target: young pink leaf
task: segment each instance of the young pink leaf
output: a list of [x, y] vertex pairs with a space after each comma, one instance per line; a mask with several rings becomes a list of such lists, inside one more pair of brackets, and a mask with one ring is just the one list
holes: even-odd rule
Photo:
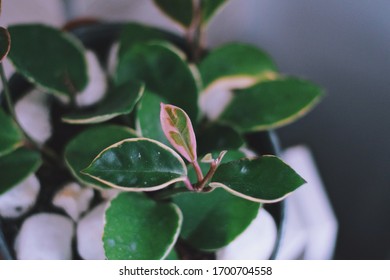
[[162, 129], [164, 133], [168, 140], [177, 151], [185, 158], [190, 162], [194, 163], [197, 159], [196, 146], [196, 140], [192, 125], [190, 120], [188, 116], [185, 111], [178, 107], [161, 103], [160, 118]]

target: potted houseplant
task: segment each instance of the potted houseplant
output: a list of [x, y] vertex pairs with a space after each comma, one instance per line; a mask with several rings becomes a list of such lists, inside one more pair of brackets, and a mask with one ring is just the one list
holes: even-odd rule
[[[54, 257], [63, 258], [96, 256], [80, 245], [88, 227], [82, 224], [80, 217], [95, 211], [104, 219], [102, 242], [105, 259], [214, 258], [213, 252], [225, 247], [246, 230], [264, 205], [278, 202], [306, 182], [295, 171], [275, 155], [270, 138], [270, 131], [298, 119], [318, 103], [323, 94], [318, 86], [302, 79], [283, 76], [266, 53], [254, 46], [240, 43], [230, 43], [211, 50], [204, 49], [203, 32], [212, 16], [226, 1], [169, 1], [155, 0], [156, 5], [185, 29], [185, 38], [160, 29], [135, 23], [113, 24], [90, 22], [80, 27], [69, 25], [63, 30], [38, 24], [16, 25], [1, 29], [0, 57], [12, 61], [18, 74], [8, 81], [0, 68], [3, 86], [0, 114], [0, 192], [10, 206], [1, 220], [9, 249], [15, 246], [17, 258], [29, 258], [27, 232], [44, 224], [53, 224], [65, 234], [62, 240], [67, 247], [66, 252]], [[26, 93], [40, 98], [30, 99], [46, 107], [52, 129], [45, 139], [41, 139], [18, 117], [17, 100], [26, 100]], [[16, 192], [26, 182], [39, 201], [30, 202], [26, 207], [14, 204]], [[92, 71], [91, 64], [99, 65], [107, 71]], [[77, 238], [72, 240], [74, 224], [71, 219], [77, 224]], [[112, 47], [117, 40], [119, 48]]]

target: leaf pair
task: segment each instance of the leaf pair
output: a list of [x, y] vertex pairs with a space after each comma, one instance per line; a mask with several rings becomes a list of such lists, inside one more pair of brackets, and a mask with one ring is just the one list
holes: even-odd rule
[[[180, 156], [170, 148], [157, 141], [145, 138], [135, 138], [121, 141], [109, 147], [101, 152], [94, 160], [90, 167], [83, 171], [84, 174], [88, 174], [94, 179], [107, 185], [130, 191], [154, 191], [165, 187], [176, 182], [185, 180], [187, 175], [187, 168]], [[196, 162], [197, 157], [195, 136], [190, 119], [184, 111], [177, 107], [170, 105], [161, 104], [161, 123], [162, 129], [168, 140], [182, 156], [192, 163]], [[66, 150], [67, 159], [71, 155], [72, 145]], [[73, 146], [80, 147], [76, 142]]]
[[[121, 141], [103, 150], [93, 161], [89, 167], [81, 172], [96, 180], [109, 186], [129, 191], [153, 191], [161, 189], [176, 182], [185, 181], [187, 177], [187, 168], [180, 156], [170, 148], [159, 142], [145, 138], [135, 138]], [[210, 183], [210, 187], [221, 187], [235, 195], [257, 202], [274, 202], [280, 200], [304, 183], [303, 179], [277, 157], [271, 156], [264, 156], [253, 160], [244, 159], [221, 164], [216, 171]], [[196, 144], [195, 135], [190, 120], [184, 111], [175, 106], [161, 104], [161, 122], [163, 130], [169, 141], [183, 157], [192, 163], [197, 162]]]
[[[154, 0], [154, 3], [168, 16], [174, 21], [185, 28], [189, 28], [193, 21], [193, 17], [195, 12], [194, 9], [194, 0]], [[202, 25], [206, 25], [222, 5], [228, 1], [226, 0], [199, 0], [201, 13]]]
[[[176, 242], [179, 235], [193, 247], [205, 251], [214, 251], [227, 245], [245, 230], [256, 216], [261, 204], [233, 195], [222, 188], [217, 188], [211, 192], [205, 193], [182, 193], [171, 198], [174, 204], [161, 201], [155, 201], [142, 194], [134, 193], [122, 193], [112, 200], [106, 212], [106, 221], [103, 239], [106, 256], [110, 259], [164, 259]], [[240, 152], [228, 152], [224, 158], [222, 166], [228, 166], [245, 155]], [[188, 176], [192, 179], [197, 178], [193, 169], [189, 169]], [[204, 172], [208, 169], [208, 164], [200, 164]], [[265, 174], [270, 170], [264, 170]], [[231, 174], [233, 177], [238, 174]], [[156, 236], [156, 232], [161, 233]]]
[[323, 95], [323, 90], [315, 84], [304, 80], [291, 77], [283, 77], [278, 73], [275, 65], [269, 55], [254, 46], [240, 43], [229, 43], [213, 50], [201, 61], [199, 68], [204, 85], [204, 89], [200, 96], [200, 107], [209, 118], [234, 127], [238, 131], [243, 132], [260, 131], [274, 129], [290, 123], [304, 115], [317, 104]]
[[179, 235], [193, 247], [205, 251], [213, 251], [225, 246], [231, 242], [247, 228], [256, 216], [260, 207], [259, 203], [250, 202], [232, 195], [222, 189], [218, 189], [210, 193], [184, 193], [174, 197], [173, 204], [161, 201], [155, 201], [144, 194], [138, 193], [129, 193], [125, 192], [120, 194], [110, 202], [105, 214], [105, 224], [103, 238], [104, 249], [107, 259], [128, 260], [139, 260], [164, 259], [173, 248], [177, 241]]
[[[260, 206], [259, 202], [272, 202], [282, 198], [305, 182], [293, 170], [276, 157], [266, 156], [253, 160], [239, 159], [245, 155], [240, 152], [228, 152], [211, 181], [210, 186], [217, 188], [209, 193], [184, 193], [173, 197], [174, 204], [154, 200], [140, 193], [122, 193], [112, 200], [106, 212], [106, 221], [103, 239], [106, 256], [110, 259], [164, 259], [176, 243], [179, 235], [194, 247], [201, 250], [212, 251], [227, 245], [246, 229], [256, 216]], [[134, 138], [123, 140], [105, 149], [97, 156], [89, 167], [82, 172], [95, 181], [126, 191], [156, 191], [174, 183], [189, 179], [194, 181], [196, 177], [193, 167], [188, 170], [180, 156], [173, 150], [159, 142], [145, 138]], [[176, 106], [161, 104], [160, 118], [163, 131], [169, 141], [184, 158], [193, 163], [197, 159], [195, 135], [189, 118], [184, 111]], [[209, 164], [203, 162], [200, 168], [206, 173]]]

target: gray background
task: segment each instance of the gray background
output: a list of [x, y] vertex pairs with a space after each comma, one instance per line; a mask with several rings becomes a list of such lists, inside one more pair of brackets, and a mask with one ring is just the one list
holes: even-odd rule
[[333, 0], [321, 1], [297, 0], [269, 1], [250, 1], [256, 6], [248, 16], [248, 26], [252, 27], [240, 38], [261, 45], [272, 54], [283, 72], [302, 76], [321, 84], [327, 91], [327, 96], [323, 103], [307, 117], [298, 122], [279, 131], [283, 145], [307, 143], [312, 149], [339, 221], [340, 229], [335, 258], [346, 259], [381, 259], [390, 257], [390, 113], [390, 1], [367, 0], [341, 1]]

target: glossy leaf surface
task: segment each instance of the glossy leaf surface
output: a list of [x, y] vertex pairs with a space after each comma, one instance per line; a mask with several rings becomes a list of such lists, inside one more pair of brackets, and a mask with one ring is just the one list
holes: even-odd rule
[[[227, 245], [246, 229], [247, 227], [256, 216], [260, 206], [260, 204], [243, 199], [233, 195], [221, 188], [218, 188], [209, 193], [185, 193], [174, 196], [173, 200], [181, 209], [184, 217], [181, 237], [192, 246], [199, 249], [210, 251], [218, 249]], [[229, 151], [222, 160], [223, 164], [244, 157], [244, 153], [237, 151]], [[189, 176], [191, 181], [196, 181], [196, 175], [192, 168], [189, 168]], [[203, 173], [207, 173], [210, 164], [200, 163]], [[217, 153], [212, 156], [217, 158]]]
[[323, 90], [315, 84], [307, 81], [291, 78], [288, 78], [279, 80], [262, 82], [250, 88], [237, 91], [233, 99], [220, 117], [221, 121], [232, 125], [238, 130], [245, 132], [267, 130], [279, 127], [290, 123], [303, 116], [319, 102], [323, 95]]
[[137, 130], [142, 137], [153, 139], [158, 141], [166, 145], [170, 145], [162, 129], [160, 119], [160, 103], [167, 103], [162, 97], [155, 94], [151, 92], [146, 92], [143, 96], [138, 105], [137, 114]]
[[199, 68], [203, 81], [205, 89], [215, 82], [221, 79], [245, 78], [253, 82], [274, 76], [276, 71], [276, 67], [273, 61], [266, 53], [254, 46], [241, 43], [229, 43], [213, 50], [207, 55], [199, 65]]
[[213, 124], [197, 134], [198, 136], [198, 146], [199, 154], [203, 154], [207, 153], [211, 151], [234, 150], [238, 149], [244, 145], [244, 141], [240, 134], [231, 127], [229, 126], [217, 124]]
[[165, 259], [166, 260], [179, 260], [179, 256], [177, 252], [173, 249], [171, 251]]
[[39, 153], [34, 151], [23, 148], [17, 150], [4, 156], [0, 157], [0, 194], [5, 192], [21, 182], [25, 179], [31, 174], [37, 171], [41, 164], [41, 158]]
[[90, 109], [84, 111], [80, 113], [76, 113], [63, 117], [63, 121], [68, 123], [77, 124], [85, 124], [98, 123], [106, 121], [116, 117], [122, 115], [130, 114], [133, 110], [136, 104], [140, 99], [144, 92], [144, 85], [140, 83], [136, 82], [128, 82], [116, 87], [109, 92], [103, 100], [97, 105]]
[[8, 57], [13, 63], [18, 71], [22, 74], [29, 80], [55, 94], [70, 96], [84, 89], [87, 84], [88, 79], [87, 74], [87, 67], [84, 52], [80, 44], [71, 35], [49, 26], [38, 24], [23, 24], [8, 27], [12, 40], [12, 47]]
[[192, 0], [153, 0], [154, 3], [168, 16], [174, 21], [178, 23], [184, 27], [188, 27], [191, 25], [193, 14], [193, 5]]
[[137, 193], [122, 193], [112, 200], [109, 207], [106, 211], [105, 218], [105, 224], [103, 238], [104, 248], [106, 257], [111, 260], [146, 260], [163, 259], [168, 256], [178, 238], [182, 222], [182, 215], [179, 208], [175, 205], [171, 203], [157, 202], [147, 197], [146, 195]]
[[[190, 27], [193, 17], [194, 10], [193, 7], [193, 0], [153, 0], [156, 5], [168, 16], [174, 21], [186, 28]], [[216, 13], [228, 0], [200, 0], [202, 15], [202, 23], [207, 24]]]
[[117, 84], [132, 80], [137, 80], [145, 82], [146, 90], [150, 91], [159, 95], [170, 103], [179, 107], [186, 111], [190, 118], [193, 122], [197, 120], [198, 112], [197, 102], [198, 98], [198, 90], [196, 81], [182, 54], [167, 44], [139, 44], [130, 49], [119, 63], [117, 68], [116, 77]]
[[181, 233], [181, 237], [194, 247], [201, 250], [212, 251], [226, 246], [248, 227], [251, 222], [256, 216], [260, 206], [259, 203], [252, 202], [233, 195], [221, 188], [218, 188], [209, 193], [183, 193], [175, 196], [173, 200], [179, 207], [183, 213], [184, 218], [183, 223], [183, 228]]
[[196, 140], [195, 135], [190, 119], [184, 111], [178, 107], [172, 105], [168, 105], [161, 103], [160, 120], [162, 129], [166, 137], [173, 147], [185, 158], [190, 162], [193, 162], [197, 160]]
[[97, 126], [84, 131], [71, 140], [67, 145], [65, 151], [65, 160], [67, 165], [74, 177], [84, 184], [91, 185], [96, 187], [107, 188], [106, 185], [80, 172], [82, 170], [86, 168], [101, 151], [109, 146], [125, 139], [137, 137], [134, 131], [122, 126], [112, 125], [100, 125], [102, 126]]
[[164, 30], [158, 29], [158, 28], [133, 22], [125, 24], [121, 32], [119, 40], [120, 47], [119, 50], [119, 61], [122, 57], [130, 49], [136, 44], [141, 43], [147, 43], [153, 41], [158, 41], [175, 40], [177, 39], [176, 35], [169, 33]]
[[0, 157], [6, 154], [11, 152], [19, 147], [23, 145], [23, 135], [16, 124], [12, 118], [8, 115], [0, 108]]
[[[11, 41], [10, 35], [7, 29], [0, 27], [0, 63], [8, 54], [10, 49]], [[0, 4], [1, 6], [1, 2]]]
[[278, 158], [274, 156], [262, 156], [262, 157], [250, 160], [248, 159], [243, 159], [222, 164], [218, 168], [210, 184], [213, 187], [221, 187], [235, 195], [256, 202], [268, 203], [280, 201], [293, 191], [305, 183], [305, 180], [298, 175], [293, 169]]
[[188, 173], [186, 167], [180, 156], [170, 148], [157, 141], [145, 138], [135, 138], [121, 141], [103, 150], [93, 161], [88, 168], [82, 171], [82, 172], [103, 183], [109, 186], [127, 191], [154, 191], [165, 187], [176, 182], [183, 181]]

